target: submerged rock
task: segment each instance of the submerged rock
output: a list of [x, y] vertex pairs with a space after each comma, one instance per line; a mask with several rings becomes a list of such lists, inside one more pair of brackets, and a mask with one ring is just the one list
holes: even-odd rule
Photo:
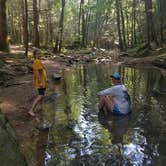
[[0, 165], [3, 166], [27, 166], [27, 163], [23, 155], [20, 151], [18, 142], [17, 141], [14, 128], [11, 125], [8, 120], [3, 114], [0, 110]]
[[35, 127], [37, 128], [37, 129], [41, 131], [45, 131], [49, 130], [52, 126], [51, 124], [41, 124]]
[[54, 73], [52, 76], [52, 79], [56, 81], [56, 80], [60, 80], [62, 78], [61, 74]]
[[45, 103], [49, 103], [55, 101], [58, 96], [59, 98], [60, 94], [56, 93], [53, 93], [49, 95], [44, 97], [44, 101]]

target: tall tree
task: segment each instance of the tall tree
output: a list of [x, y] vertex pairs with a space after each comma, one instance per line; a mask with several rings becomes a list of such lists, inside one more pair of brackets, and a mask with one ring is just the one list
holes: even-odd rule
[[82, 23], [82, 46], [85, 46], [85, 34], [86, 36], [85, 32], [86, 30], [85, 23], [85, 18], [84, 5], [84, 0], [81, 0], [81, 9]]
[[157, 37], [156, 35], [155, 28], [153, 23], [153, 19], [152, 6], [152, 0], [145, 0], [145, 10], [146, 14], [147, 28], [147, 40], [148, 48], [151, 48], [151, 42], [155, 41], [156, 45], [158, 45]]
[[28, 53], [28, 40], [29, 42], [28, 33], [28, 9], [27, 0], [22, 0], [22, 4], [23, 16], [23, 41], [25, 49], [25, 54], [27, 57]]
[[165, 22], [164, 22], [166, 15], [166, 10], [165, 12], [166, 7], [166, 3], [165, 0], [159, 0], [159, 8], [160, 22], [160, 39], [162, 44], [165, 40], [164, 35], [164, 26]]
[[122, 28], [123, 42], [123, 48], [125, 51], [126, 47], [126, 37], [125, 26], [125, 22], [123, 12], [122, 5], [122, 1], [120, 0], [119, 1], [120, 12], [121, 16]]
[[136, 45], [137, 44], [136, 31], [136, 0], [133, 0], [132, 5], [132, 46]]
[[39, 22], [39, 16], [38, 5], [37, 1], [38, 2], [37, 0], [33, 0], [33, 14], [34, 28], [34, 46], [36, 47], [40, 47], [39, 34], [38, 26]]
[[59, 24], [58, 33], [56, 37], [56, 40], [54, 50], [55, 54], [57, 52], [61, 52], [63, 40], [63, 35], [64, 21], [64, 17], [65, 5], [66, 1], [65, 0], [61, 0], [61, 12]]
[[59, 48], [59, 52], [61, 52], [62, 45], [63, 39], [63, 32], [64, 22], [64, 18], [65, 4], [65, 0], [62, 0], [62, 8], [60, 20], [60, 35]]
[[120, 5], [119, 0], [117, 0], [115, 1], [116, 11], [117, 24], [118, 32], [119, 40], [119, 44], [120, 50], [123, 50], [123, 45], [121, 31], [120, 17]]
[[7, 34], [7, 25], [6, 10], [6, 0], [0, 0], [0, 51], [8, 51], [8, 47]]

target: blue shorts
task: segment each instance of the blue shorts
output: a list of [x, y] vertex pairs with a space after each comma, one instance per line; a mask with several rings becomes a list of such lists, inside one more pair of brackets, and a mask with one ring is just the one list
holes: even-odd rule
[[46, 88], [38, 88], [38, 95], [43, 95], [44, 97], [45, 93]]
[[121, 113], [119, 110], [118, 106], [116, 105], [114, 105], [113, 109], [112, 114], [117, 116], [126, 115], [126, 114]]

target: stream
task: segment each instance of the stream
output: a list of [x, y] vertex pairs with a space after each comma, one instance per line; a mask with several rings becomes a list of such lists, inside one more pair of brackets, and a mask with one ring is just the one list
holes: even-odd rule
[[[62, 166], [71, 165], [96, 165], [100, 166], [109, 165], [113, 166], [122, 165], [132, 165], [136, 166], [155, 165], [163, 166], [166, 161], [166, 111], [166, 79], [159, 70], [152, 68], [132, 68], [128, 67], [112, 66], [108, 64], [90, 64], [86, 65], [78, 65], [64, 71], [64, 81], [53, 81], [53, 90], [47, 93], [57, 92], [61, 95], [54, 101], [45, 105], [46, 112], [42, 123], [51, 125], [49, 130], [40, 134], [40, 145], [46, 145], [44, 146], [38, 146], [38, 161], [40, 160], [41, 164], [51, 166], [58, 165]], [[115, 72], [119, 72], [122, 76], [122, 80], [128, 90], [132, 100], [132, 115], [122, 117], [110, 116], [98, 111], [97, 105], [98, 101], [97, 92], [111, 86], [111, 82], [110, 75]]]

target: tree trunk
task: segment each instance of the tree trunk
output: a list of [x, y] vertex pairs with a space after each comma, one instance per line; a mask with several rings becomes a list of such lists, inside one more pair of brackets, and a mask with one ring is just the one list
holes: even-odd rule
[[63, 39], [63, 28], [64, 16], [65, 2], [65, 0], [62, 0], [62, 8], [60, 22], [60, 35], [59, 46], [59, 50], [57, 51], [61, 52], [62, 45]]
[[81, 35], [80, 31], [81, 19], [81, 13], [82, 9], [80, 8], [82, 8], [81, 1], [80, 2], [79, 12], [78, 25], [78, 37], [79, 43], [81, 41], [80, 37]]
[[116, 13], [117, 17], [116, 15], [117, 23], [117, 24], [119, 39], [119, 44], [120, 50], [123, 50], [123, 46], [121, 33], [120, 20], [120, 9], [119, 0], [116, 0], [115, 6], [116, 4], [115, 8], [116, 6]]
[[85, 30], [86, 32], [85, 21], [85, 17], [84, 13], [85, 15], [84, 10], [84, 0], [81, 0], [81, 5], [82, 13], [81, 11], [82, 17], [82, 46], [85, 47], [85, 32], [86, 34]]
[[22, 4], [23, 16], [23, 41], [25, 49], [25, 54], [27, 57], [28, 53], [28, 39], [29, 41], [28, 36], [28, 9], [27, 0], [22, 0]]
[[136, 29], [136, 0], [133, 0], [133, 10], [134, 8], [133, 15], [133, 26], [134, 40], [134, 45], [138, 44], [137, 43]]
[[39, 25], [39, 15], [38, 11], [37, 0], [33, 0], [33, 13], [34, 27], [34, 46], [39, 48], [40, 47], [39, 36], [38, 23]]
[[152, 0], [145, 0], [145, 9], [146, 13], [147, 25], [147, 40], [148, 48], [151, 49], [151, 42], [155, 41], [156, 45], [158, 45], [157, 37], [156, 35], [155, 28], [153, 22], [152, 6]]
[[124, 14], [123, 16], [122, 4], [121, 0], [119, 0], [119, 3], [120, 7], [119, 5], [120, 9], [121, 16], [122, 28], [123, 42], [123, 47], [124, 45], [123, 49], [126, 50], [126, 38], [125, 27]]
[[126, 1], [125, 11], [126, 19], [126, 31], [127, 35], [126, 33], [127, 37], [127, 47], [129, 47], [130, 43], [129, 30], [129, 22], [128, 9], [128, 5], [126, 4], [128, 4], [127, 0]]
[[164, 39], [165, 41], [164, 36], [164, 19], [166, 15], [165, 9], [166, 5], [164, 7], [164, 4], [166, 4], [164, 1], [165, 0], [159, 0], [159, 8], [160, 14], [159, 12], [160, 16], [160, 36], [161, 44], [164, 43]]
[[7, 25], [6, 10], [6, 0], [0, 0], [0, 51], [8, 51], [8, 47], [7, 34]]
[[134, 47], [135, 46], [137, 42], [136, 35], [136, 0], [133, 0], [132, 9], [132, 47]]

